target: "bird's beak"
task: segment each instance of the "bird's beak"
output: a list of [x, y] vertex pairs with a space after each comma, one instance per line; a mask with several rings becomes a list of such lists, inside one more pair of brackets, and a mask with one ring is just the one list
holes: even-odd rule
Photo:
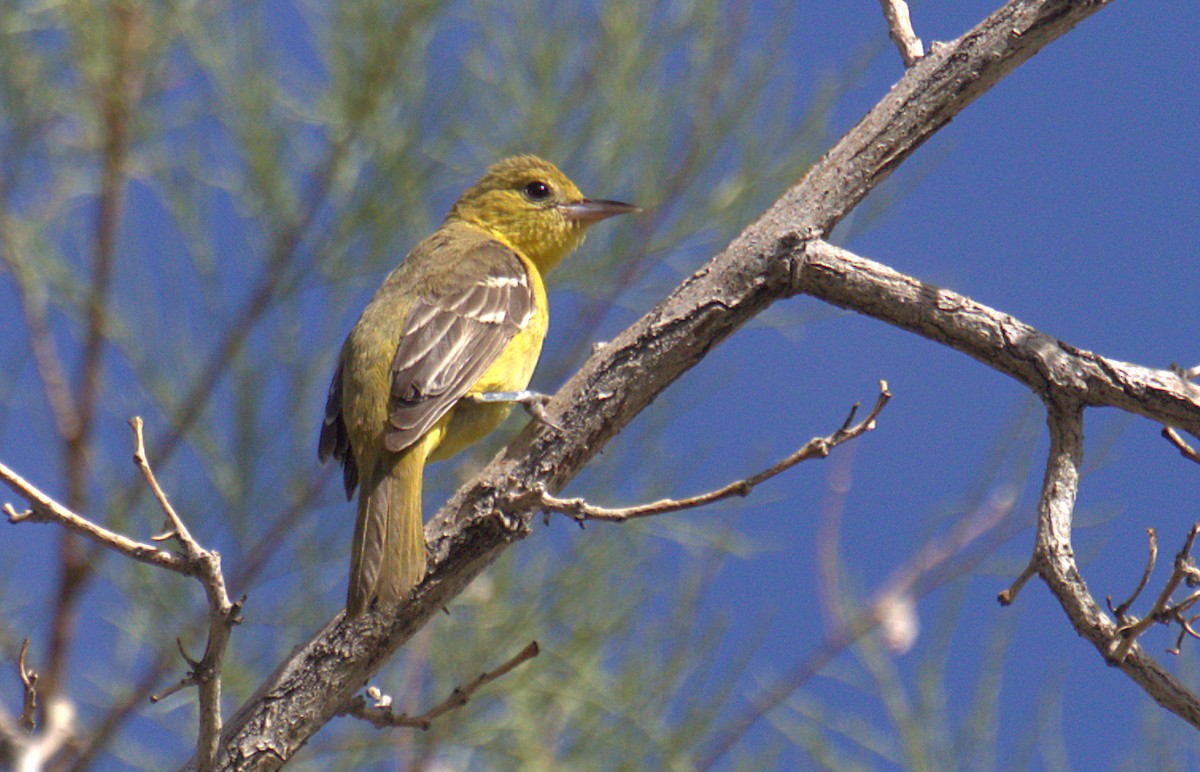
[[580, 201], [564, 204], [559, 207], [568, 222], [583, 224], [590, 224], [620, 214], [642, 211], [639, 207], [629, 204], [612, 200], [597, 200], [585, 199]]

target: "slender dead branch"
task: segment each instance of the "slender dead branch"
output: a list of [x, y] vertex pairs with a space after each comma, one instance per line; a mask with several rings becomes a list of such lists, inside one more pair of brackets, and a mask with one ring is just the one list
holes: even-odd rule
[[153, 493], [156, 500], [166, 516], [169, 530], [164, 533], [152, 537], [152, 541], [163, 541], [173, 538], [179, 542], [183, 549], [185, 555], [192, 559], [198, 559], [204, 551], [196, 542], [169, 502], [150, 467], [146, 454], [143, 431], [143, 420], [136, 415], [128, 421], [135, 435], [134, 461]]
[[150, 695], [147, 699], [152, 703], [156, 703], [190, 686], [199, 684], [202, 679], [203, 663], [190, 655], [187, 651], [181, 638], [177, 636], [176, 641], [178, 653], [191, 668], [190, 672], [181, 680], [161, 692]]
[[1174, 619], [1180, 622], [1186, 631], [1188, 627], [1181, 613], [1194, 604], [1200, 595], [1195, 596], [1173, 607], [1170, 602], [1172, 596], [1180, 584], [1193, 576], [1194, 567], [1190, 566], [1192, 549], [1197, 536], [1200, 532], [1200, 524], [1193, 524], [1185, 540], [1184, 546], [1176, 556], [1172, 573], [1148, 613], [1142, 619], [1125, 622], [1121, 613], [1117, 615], [1121, 624], [1117, 631], [1119, 636], [1111, 655], [1113, 661], [1119, 663], [1124, 661], [1137, 638], [1154, 624]]
[[160, 698], [192, 684], [199, 687], [200, 724], [197, 739], [198, 766], [202, 770], [212, 769], [215, 765], [222, 722], [220, 701], [223, 661], [232, 627], [240, 621], [240, 611], [243, 600], [232, 603], [228, 596], [218, 553], [214, 550], [206, 550], [197, 543], [171, 505], [156, 478], [147, 458], [141, 417], [134, 417], [129, 422], [135, 438], [134, 459], [165, 515], [169, 532], [157, 538], [174, 538], [180, 545], [185, 556], [205, 590], [209, 607], [208, 639], [204, 655], [198, 661], [189, 656], [178, 638], [177, 643], [181, 654], [190, 667], [189, 673], [174, 687], [156, 696]]
[[199, 685], [200, 721], [197, 744], [200, 768], [209, 769], [215, 763], [221, 727], [220, 700], [220, 675], [231, 629], [240, 619], [241, 600], [231, 603], [227, 593], [218, 553], [204, 549], [196, 542], [171, 505], [153, 473], [147, 458], [141, 419], [136, 417], [129, 422], [135, 438], [134, 459], [164, 512], [170, 529], [170, 535], [180, 545], [181, 553], [168, 552], [148, 544], [140, 543], [101, 527], [60, 505], [0, 462], [0, 479], [32, 505], [30, 510], [19, 514], [7, 502], [3, 508], [11, 523], [26, 521], [58, 523], [108, 548], [137, 560], [198, 578], [205, 590], [210, 611], [208, 639], [204, 656], [197, 661], [183, 653], [191, 668], [181, 685]]
[[369, 722], [378, 728], [401, 727], [429, 730], [435, 720], [446, 713], [466, 705], [477, 690], [507, 674], [525, 662], [537, 656], [540, 652], [538, 643], [533, 641], [513, 657], [496, 669], [484, 673], [468, 684], [455, 688], [445, 700], [419, 716], [392, 713], [391, 698], [384, 695], [375, 687], [368, 688], [368, 695], [374, 703], [369, 705], [362, 695], [354, 697], [340, 713]]
[[1037, 574], [1037, 570], [1035, 561], [1031, 560], [1011, 584], [1006, 588], [998, 593], [997, 599], [1002, 606], [1006, 606], [1010, 605], [1015, 601], [1016, 597], [1027, 581]]
[[1113, 609], [1110, 596], [1106, 596], [1106, 604], [1118, 621], [1124, 623], [1126, 613], [1146, 586], [1156, 563], [1158, 551], [1156, 532], [1153, 528], [1147, 528], [1147, 533], [1149, 546], [1147, 564], [1139, 581], [1129, 598]]
[[1196, 463], [1200, 463], [1200, 453], [1182, 438], [1176, 430], [1170, 427], [1163, 427], [1161, 435], [1177, 448], [1182, 456]]
[[774, 477], [804, 461], [827, 457], [834, 447], [854, 439], [875, 428], [877, 418], [892, 396], [885, 381], [880, 380], [880, 393], [869, 414], [857, 424], [853, 422], [860, 404], [854, 404], [842, 426], [830, 435], [811, 439], [796, 451], [765, 470], [712, 491], [678, 500], [664, 499], [651, 503], [622, 508], [607, 508], [590, 505], [582, 498], [564, 499], [552, 496], [542, 487], [537, 487], [522, 497], [532, 509], [546, 511], [547, 520], [551, 511], [569, 516], [582, 526], [586, 520], [617, 522], [681, 511], [706, 505], [736, 496], [747, 496], [759, 484]]
[[188, 575], [193, 573], [192, 563], [184, 556], [160, 549], [150, 544], [141, 543], [102, 527], [66, 508], [25, 480], [0, 461], [0, 480], [31, 504], [31, 509], [19, 513], [8, 503], [2, 505], [10, 523], [30, 522], [59, 524], [107, 548], [138, 561]]
[[26, 667], [26, 656], [30, 639], [25, 638], [20, 649], [18, 664], [18, 671], [23, 689], [23, 707], [18, 722], [21, 728], [27, 733], [31, 733], [35, 726], [35, 715], [37, 704], [37, 694], [36, 685], [38, 678], [38, 673]]
[[[80, 772], [91, 767], [95, 756], [109, 744], [121, 725], [147, 700], [163, 699], [167, 694], [154, 692], [174, 663], [169, 653], [162, 649], [149, 664], [137, 680], [121, 698], [115, 701], [72, 750], [76, 754], [70, 762], [69, 772]], [[243, 555], [227, 584], [238, 594], [252, 585], [267, 566], [271, 557], [287, 543], [284, 537], [292, 526], [307, 512], [332, 474], [333, 467], [325, 466], [320, 472], [308, 478], [296, 498], [270, 519], [271, 525]], [[193, 623], [184, 636], [197, 635], [198, 629]]]
[[1082, 403], [1063, 392], [1051, 392], [1045, 399], [1050, 436], [1050, 446], [1038, 509], [1038, 522], [1034, 553], [1039, 575], [1062, 606], [1075, 630], [1088, 641], [1110, 662], [1118, 667], [1164, 707], [1195, 727], [1200, 728], [1200, 699], [1136, 643], [1135, 637], [1125, 632], [1106, 615], [1093, 598], [1077, 568], [1071, 543], [1071, 527], [1083, 450]]
[[916, 35], [912, 26], [908, 6], [904, 0], [880, 0], [884, 16], [886, 20], [890, 36], [898, 49], [905, 67], [911, 67], [925, 54], [921, 40]]

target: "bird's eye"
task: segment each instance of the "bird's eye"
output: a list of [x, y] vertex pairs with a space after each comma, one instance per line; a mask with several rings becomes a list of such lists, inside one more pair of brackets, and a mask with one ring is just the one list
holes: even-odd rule
[[521, 192], [531, 201], [542, 201], [548, 198], [551, 194], [551, 188], [545, 182], [539, 181], [534, 181], [525, 185]]

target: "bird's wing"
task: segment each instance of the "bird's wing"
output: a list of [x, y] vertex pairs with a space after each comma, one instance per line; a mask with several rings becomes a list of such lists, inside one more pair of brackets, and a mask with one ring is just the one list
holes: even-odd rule
[[461, 270], [456, 270], [453, 275], [470, 279], [434, 289], [418, 297], [410, 308], [392, 361], [389, 412], [391, 427], [386, 438], [387, 449], [396, 453], [412, 444], [433, 426], [468, 391], [530, 319], [534, 309], [534, 296], [525, 267], [514, 251], [498, 242], [489, 240], [478, 243], [462, 256]]
[[341, 412], [342, 394], [342, 384], [344, 361], [339, 357], [338, 365], [330, 385], [318, 445], [318, 457], [323, 464], [332, 455], [343, 467], [343, 482], [347, 499], [351, 498], [358, 482], [357, 464], [351, 448], [346, 425]]

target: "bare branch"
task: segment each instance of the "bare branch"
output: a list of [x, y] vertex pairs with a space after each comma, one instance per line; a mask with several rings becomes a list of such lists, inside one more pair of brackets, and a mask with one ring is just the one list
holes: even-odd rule
[[1172, 595], [1185, 576], [1179, 569], [1179, 562], [1188, 556], [1197, 535], [1200, 531], [1200, 525], [1194, 524], [1185, 541], [1185, 545], [1176, 560], [1176, 567], [1146, 616], [1140, 620], [1122, 625], [1117, 629], [1120, 639], [1116, 644], [1111, 656], [1114, 661], [1123, 662], [1137, 638], [1151, 626], [1161, 620], [1163, 614], [1167, 609]]
[[997, 599], [1002, 606], [1006, 606], [1010, 605], [1015, 601], [1016, 597], [1027, 581], [1037, 574], [1037, 570], [1035, 561], [1031, 560], [1008, 588], [1003, 590], [998, 593]]
[[905, 67], [911, 67], [925, 54], [921, 40], [916, 36], [911, 23], [908, 5], [904, 0], [880, 0], [882, 8], [889, 30], [889, 34], [898, 49]]
[[1109, 406], [1200, 436], [1200, 387], [1168, 369], [1154, 369], [1110, 359], [1066, 344], [1009, 315], [954, 292], [921, 281], [827, 243], [816, 239], [797, 243], [790, 252], [803, 262], [803, 271], [796, 276], [796, 290], [922, 336], [967, 355], [1025, 385], [1036, 394], [1054, 393], [1076, 400], [1087, 406]]
[[45, 494], [0, 462], [0, 480], [32, 505], [32, 509], [19, 513], [8, 503], [2, 505], [10, 523], [32, 522], [45, 523], [56, 523], [84, 536], [101, 545], [141, 562], [189, 575], [193, 574], [193, 567], [190, 561], [178, 554], [158, 549], [152, 545], [138, 542], [104, 528], [73, 512]]
[[1129, 598], [1114, 609], [1111, 603], [1111, 596], [1106, 597], [1106, 605], [1118, 620], [1123, 623], [1125, 615], [1147, 584], [1156, 562], [1158, 551], [1156, 533], [1153, 528], [1147, 528], [1147, 533], [1149, 545], [1147, 564], [1139, 581]]
[[27, 733], [32, 732], [35, 726], [35, 714], [37, 702], [36, 684], [38, 677], [38, 673], [26, 668], [26, 657], [29, 639], [25, 637], [20, 650], [18, 664], [18, 672], [23, 688], [23, 704], [22, 711], [18, 720], [20, 727]]
[[218, 552], [203, 549], [194, 539], [171, 505], [153, 473], [147, 458], [141, 417], [134, 417], [129, 422], [135, 438], [134, 459], [166, 516], [171, 535], [179, 543], [188, 562], [204, 587], [210, 611], [208, 639], [204, 656], [199, 660], [192, 659], [185, 651], [181, 640], [177, 638], [178, 648], [192, 670], [176, 686], [161, 694], [150, 697], [152, 702], [192, 684], [199, 686], [200, 723], [197, 740], [197, 752], [200, 770], [212, 769], [215, 765], [222, 722], [220, 701], [223, 661], [232, 627], [240, 621], [241, 600], [232, 604], [228, 596]]
[[502, 677], [525, 662], [537, 656], [540, 652], [537, 642], [533, 641], [512, 658], [493, 671], [483, 673], [469, 684], [455, 688], [445, 700], [419, 716], [411, 717], [404, 714], [394, 714], [391, 709], [391, 698], [383, 695], [373, 687], [368, 692], [375, 704], [369, 705], [362, 695], [354, 697], [340, 713], [370, 722], [378, 728], [403, 727], [428, 730], [436, 719], [448, 712], [466, 705], [477, 690]]
[[531, 508], [548, 512], [555, 511], [571, 517], [582, 526], [587, 519], [617, 522], [669, 513], [702, 506], [736, 496], [746, 496], [759, 484], [770, 479], [804, 461], [827, 457], [834, 447], [854, 439], [875, 428], [878, 416], [892, 396], [885, 381], [880, 380], [880, 395], [867, 417], [857, 424], [852, 423], [860, 404], [855, 403], [841, 427], [828, 436], [813, 438], [795, 452], [765, 470], [712, 491], [678, 500], [664, 499], [647, 504], [621, 508], [605, 508], [592, 505], [580, 498], [563, 499], [552, 496], [542, 487], [536, 487], [522, 498]]
[[1071, 526], [1083, 449], [1082, 404], [1069, 398], [1056, 400], [1048, 397], [1046, 401], [1051, 442], [1038, 510], [1038, 523], [1034, 552], [1039, 574], [1063, 607], [1075, 630], [1094, 645], [1107, 660], [1115, 664], [1161, 705], [1196, 727], [1200, 727], [1200, 699], [1133, 641], [1126, 644], [1127, 638], [1095, 602], [1076, 566], [1071, 541]]
[[29, 770], [42, 770], [75, 735], [75, 709], [69, 701], [52, 695], [43, 711], [42, 731], [35, 733], [38, 699], [37, 682], [40, 675], [26, 666], [29, 638], [24, 638], [18, 657], [17, 668], [22, 687], [22, 710], [15, 727], [6, 711], [0, 710], [0, 758], [12, 763], [14, 769]]
[[[92, 726], [87, 736], [82, 738], [71, 764], [71, 770], [90, 769], [96, 755], [109, 744], [120, 727], [146, 700], [163, 699], [166, 695], [154, 691], [173, 664], [165, 651], [160, 651], [126, 693], [108, 708], [107, 712]], [[283, 537], [306, 512], [332, 475], [332, 466], [325, 466], [321, 472], [308, 478], [299, 493], [278, 513], [270, 518], [271, 525], [248, 550], [243, 552], [237, 569], [227, 583], [231, 587], [244, 589], [255, 581], [269, 562], [269, 558], [287, 542]], [[195, 635], [197, 626], [192, 624], [185, 635]]]
[[1173, 444], [1180, 452], [1182, 456], [1196, 463], [1200, 463], [1200, 453], [1182, 438], [1174, 428], [1164, 426], [1161, 433], [1163, 437]]
[[[1186, 632], [1190, 632], [1189, 625], [1181, 614], [1192, 606], [1200, 598], [1200, 594], [1195, 594], [1179, 604], [1171, 605], [1170, 598], [1181, 582], [1188, 580], [1194, 570], [1190, 564], [1192, 551], [1197, 535], [1200, 535], [1200, 524], [1193, 524], [1185, 540], [1184, 546], [1176, 556], [1173, 567], [1172, 573], [1148, 613], [1141, 620], [1125, 621], [1123, 612], [1117, 614], [1121, 625], [1118, 629], [1119, 638], [1110, 657], [1117, 663], [1124, 661], [1137, 638], [1154, 624], [1172, 620], [1178, 621]], [[1149, 572], [1149, 566], [1138, 589], [1144, 585]], [[1177, 643], [1175, 653], [1179, 652]]]
[[163, 541], [174, 537], [181, 545], [185, 554], [192, 559], [197, 559], [203, 551], [191, 536], [188, 530], [171, 505], [155, 477], [146, 456], [143, 432], [143, 421], [138, 415], [128, 421], [135, 436], [134, 462], [138, 467], [160, 506], [166, 516], [170, 531], [152, 537], [152, 541]]
[[107, 547], [139, 561], [199, 578], [207, 596], [210, 613], [208, 639], [204, 656], [197, 662], [183, 653], [192, 669], [179, 686], [198, 685], [200, 694], [200, 726], [197, 742], [201, 768], [211, 768], [215, 761], [222, 722], [220, 711], [220, 677], [224, 656], [232, 626], [240, 621], [241, 600], [232, 604], [228, 597], [218, 553], [204, 549], [196, 542], [171, 505], [155, 477], [147, 459], [141, 419], [136, 417], [129, 422], [135, 437], [135, 461], [163, 510], [171, 529], [171, 536], [181, 545], [182, 555], [132, 540], [103, 528], [65, 508], [0, 463], [0, 478], [34, 507], [23, 513], [16, 512], [9, 503], [3, 507], [11, 523], [26, 521], [58, 523]]

